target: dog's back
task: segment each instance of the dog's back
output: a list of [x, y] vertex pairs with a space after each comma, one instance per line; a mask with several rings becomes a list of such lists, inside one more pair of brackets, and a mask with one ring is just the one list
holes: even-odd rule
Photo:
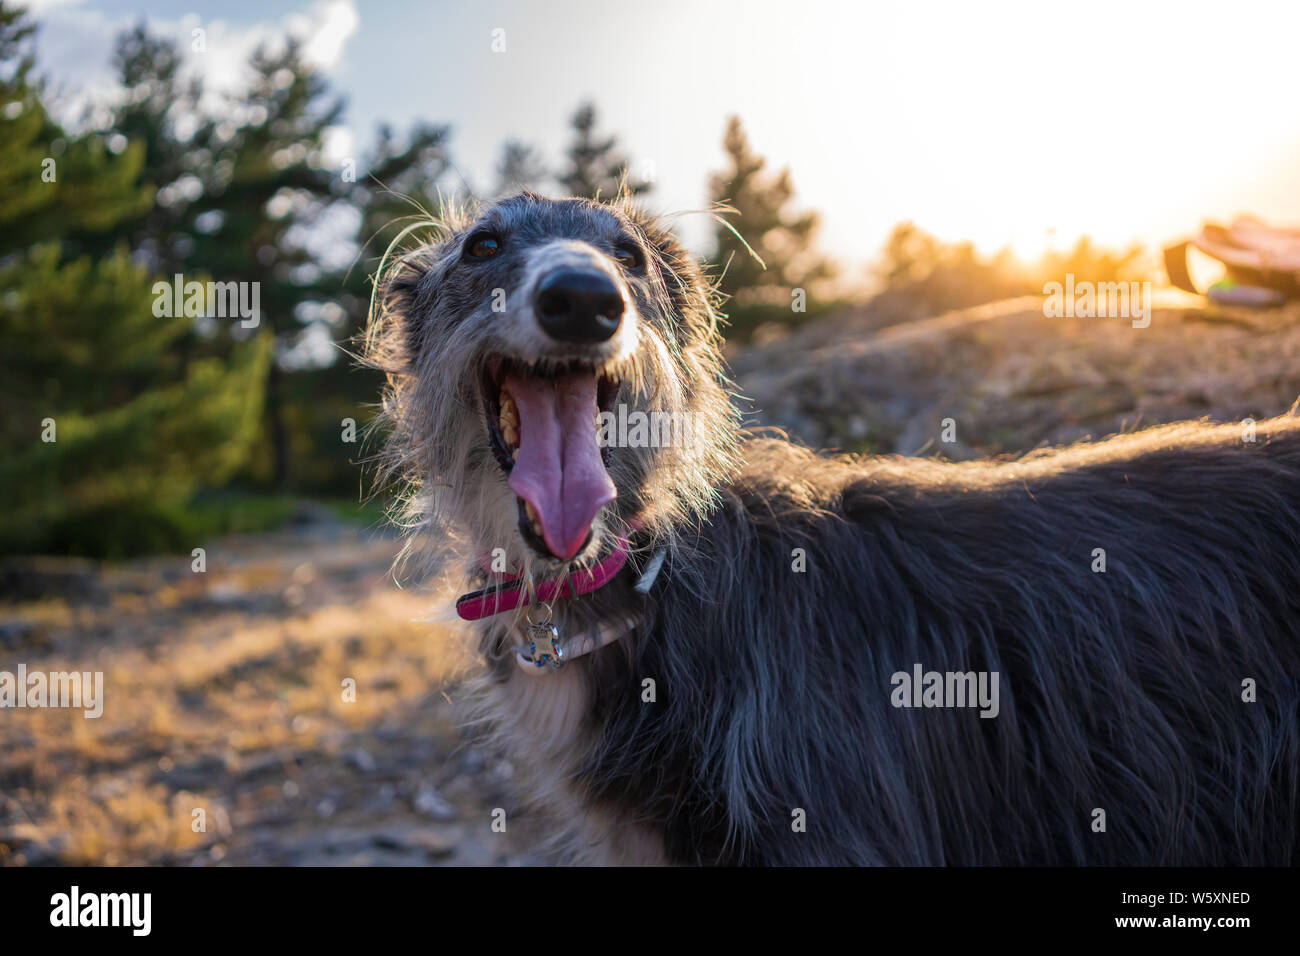
[[[686, 536], [646, 602], [647, 623], [625, 656], [610, 652], [595, 661], [591, 682], [601, 743], [582, 776], [593, 801], [663, 829], [668, 857], [679, 862], [953, 864], [1284, 864], [1296, 862], [1300, 728], [1300, 417], [1260, 422], [1252, 443], [1241, 426], [1176, 425], [1001, 463], [947, 464], [931, 460], [826, 458], [776, 439], [746, 442], [746, 465], [706, 524]], [[997, 709], [930, 705], [900, 677], [927, 672], [996, 675]], [[655, 680], [656, 704], [630, 691], [647, 678]]]

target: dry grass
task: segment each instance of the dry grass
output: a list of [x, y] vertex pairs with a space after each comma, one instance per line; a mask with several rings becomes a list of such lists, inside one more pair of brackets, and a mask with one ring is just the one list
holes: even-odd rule
[[[469, 661], [458, 636], [425, 618], [440, 604], [432, 593], [399, 590], [385, 574], [397, 543], [384, 537], [369, 541], [347, 529], [323, 539], [291, 534], [220, 543], [209, 552], [206, 573], [192, 573], [189, 556], [135, 563], [99, 572], [90, 592], [4, 607], [4, 633], [16, 637], [0, 649], [0, 669], [104, 671], [104, 716], [88, 720], [80, 710], [34, 709], [4, 711], [6, 745], [0, 761], [0, 860], [12, 864], [47, 862], [117, 864], [227, 860], [262, 862], [278, 858], [256, 842], [321, 827], [347, 826], [350, 819], [409, 829], [433, 826], [412, 807], [422, 789], [447, 786], [463, 753], [446, 689]], [[469, 828], [489, 832], [473, 787], [460, 788], [460, 817]], [[344, 701], [344, 680], [355, 680], [355, 700]], [[194, 832], [195, 810], [206, 815], [206, 831]], [[457, 833], [443, 833], [446, 843], [464, 842]], [[377, 794], [390, 812], [374, 813]]]

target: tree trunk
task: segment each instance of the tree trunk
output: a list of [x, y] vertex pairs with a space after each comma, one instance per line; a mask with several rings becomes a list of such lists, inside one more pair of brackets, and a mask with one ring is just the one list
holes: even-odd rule
[[266, 402], [273, 457], [273, 484], [275, 488], [283, 490], [288, 486], [289, 476], [289, 453], [288, 438], [284, 421], [282, 403], [282, 389], [283, 375], [274, 356], [271, 361], [268, 378]]

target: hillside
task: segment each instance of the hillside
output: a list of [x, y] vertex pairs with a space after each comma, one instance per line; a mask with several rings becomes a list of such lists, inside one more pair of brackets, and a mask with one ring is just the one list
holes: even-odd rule
[[[1157, 295], [1149, 327], [1134, 329], [1128, 319], [1044, 318], [1041, 297], [1010, 300], [908, 324], [873, 330], [874, 317], [866, 309], [833, 315], [729, 357], [753, 423], [782, 427], [810, 446], [881, 453], [936, 454], [964, 458], [1022, 452], [1041, 445], [1094, 438], [1160, 423], [1206, 416], [1222, 422], [1284, 413], [1300, 395], [1300, 303], [1269, 311], [1226, 310], [1178, 293]], [[954, 419], [957, 442], [939, 442], [942, 420]]]

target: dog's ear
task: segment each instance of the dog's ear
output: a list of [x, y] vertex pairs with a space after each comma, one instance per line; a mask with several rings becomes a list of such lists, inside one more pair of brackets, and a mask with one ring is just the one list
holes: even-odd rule
[[370, 363], [391, 373], [407, 372], [422, 348], [422, 324], [416, 321], [422, 281], [430, 265], [427, 251], [422, 249], [405, 254], [384, 265], [375, 277], [369, 319], [365, 336], [365, 354]]
[[[428, 332], [427, 323], [422, 320], [436, 304], [438, 283], [432, 274], [445, 265], [445, 255], [458, 232], [466, 228], [476, 214], [476, 207], [471, 204], [448, 203], [441, 207], [439, 218], [412, 222], [401, 229], [389, 244], [381, 259], [374, 282], [365, 340], [366, 354], [372, 361], [382, 356], [383, 366], [391, 371], [406, 371], [421, 352]], [[420, 244], [411, 249], [412, 241]]]
[[646, 242], [653, 248], [665, 274], [664, 278], [675, 316], [683, 324], [700, 333], [709, 336], [716, 332], [715, 291], [699, 260], [686, 249], [675, 234], [658, 219], [639, 211], [630, 211]]

